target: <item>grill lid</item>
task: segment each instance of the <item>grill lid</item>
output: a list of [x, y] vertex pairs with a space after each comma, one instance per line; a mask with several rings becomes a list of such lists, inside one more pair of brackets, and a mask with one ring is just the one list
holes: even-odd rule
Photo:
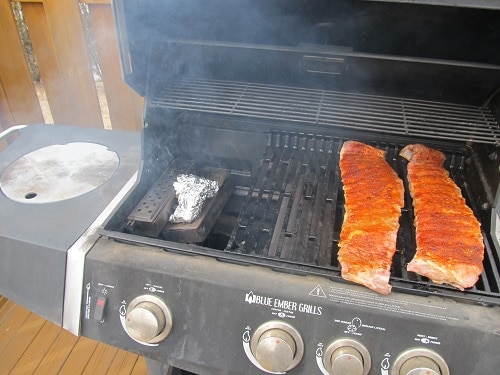
[[220, 0], [208, 2], [201, 0], [184, 1], [162, 0], [118, 0], [113, 2], [125, 79], [139, 94], [148, 96], [158, 83], [163, 85], [173, 78], [193, 78], [276, 84], [289, 86], [364, 92], [371, 90], [393, 96], [415, 97], [479, 105], [485, 102], [500, 83], [500, 51], [496, 47], [500, 42], [500, 10], [464, 8], [478, 1], [443, 1], [449, 7], [374, 1], [362, 1], [258, 0], [254, 1], [234, 0]]

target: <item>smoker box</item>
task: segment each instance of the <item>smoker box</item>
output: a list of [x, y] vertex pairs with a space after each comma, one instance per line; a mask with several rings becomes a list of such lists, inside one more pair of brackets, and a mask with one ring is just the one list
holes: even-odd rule
[[[0, 195], [0, 261], [2, 268], [0, 275], [0, 293], [58, 325], [62, 325], [68, 251], [84, 235], [91, 225], [139, 168], [140, 154], [140, 138], [138, 134], [56, 125], [30, 125], [18, 131], [16, 139], [8, 139], [12, 142], [0, 153], [0, 187], [2, 191]], [[102, 164], [95, 168], [90, 164], [102, 156]], [[82, 152], [83, 158], [73, 158], [77, 152]], [[90, 244], [79, 244], [82, 248]], [[112, 169], [106, 169], [110, 164]], [[29, 176], [24, 181], [23, 176]]]

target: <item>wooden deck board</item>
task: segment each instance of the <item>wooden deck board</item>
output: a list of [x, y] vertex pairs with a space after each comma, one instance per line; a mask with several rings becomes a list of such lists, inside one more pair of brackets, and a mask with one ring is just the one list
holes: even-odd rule
[[19, 375], [38, 374], [42, 375], [53, 374], [90, 374], [95, 375], [121, 374], [147, 375], [147, 368], [144, 358], [117, 348], [82, 337], [77, 337], [57, 326], [5, 298], [0, 295], [0, 374], [14, 374]]
[[16, 364], [15, 368], [12, 369], [12, 374], [30, 374], [34, 372], [41, 362], [51, 346], [55, 341], [59, 335], [61, 329], [52, 323], [45, 321], [42, 328], [38, 334], [30, 344], [22, 356]]
[[86, 366], [94, 352], [97, 346], [98, 342], [85, 338], [80, 338], [75, 345], [73, 349], [67, 358], [63, 366], [59, 372], [62, 375], [66, 375], [81, 374], [84, 370]]
[[82, 374], [87, 375], [105, 375], [109, 367], [115, 356], [118, 349], [111, 346], [106, 345], [102, 343], [99, 343], [96, 348], [94, 352], [86, 366]]
[[7, 299], [3, 299], [6, 301], [0, 307], [0, 323], [2, 323], [8, 316], [14, 308], [16, 305], [12, 302], [7, 300]]
[[38, 334], [45, 321], [34, 314], [29, 314], [28, 317], [5, 349], [1, 354], [4, 358], [0, 366], [5, 373], [10, 373], [16, 364], [23, 355], [30, 344]]
[[0, 354], [2, 354], [13, 338], [20, 329], [28, 317], [30, 312], [24, 309], [17, 305], [10, 313], [6, 319], [0, 324]]
[[[120, 349], [116, 354], [108, 370], [108, 374], [146, 374], [147, 372], [145, 365], [145, 361], [143, 358], [124, 351]], [[143, 367], [137, 371], [135, 366], [141, 366], [142, 365]]]

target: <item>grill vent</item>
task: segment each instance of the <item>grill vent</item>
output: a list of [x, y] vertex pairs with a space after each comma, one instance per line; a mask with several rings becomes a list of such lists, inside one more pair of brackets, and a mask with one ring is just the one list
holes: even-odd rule
[[310, 89], [240, 82], [196, 80], [174, 82], [161, 97], [157, 97], [152, 100], [152, 105], [176, 110], [203, 112], [214, 114], [279, 121], [316, 124], [363, 131], [446, 140], [469, 141], [479, 143], [500, 144], [500, 127], [489, 108], [428, 101]]

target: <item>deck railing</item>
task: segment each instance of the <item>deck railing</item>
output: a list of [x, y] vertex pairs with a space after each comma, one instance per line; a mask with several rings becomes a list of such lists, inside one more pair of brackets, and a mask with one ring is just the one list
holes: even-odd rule
[[[13, 2], [6, 0], [0, 0], [0, 130], [17, 124], [52, 123], [124, 130], [139, 130], [141, 126], [142, 107], [143, 99], [124, 83], [121, 74], [118, 47], [111, 7], [111, 0], [17, 0], [22, 10], [23, 19], [28, 29], [34, 55], [40, 76], [40, 83], [34, 82], [28, 63], [13, 9]], [[96, 63], [90, 56], [96, 56], [100, 74], [97, 78], [92, 65]], [[81, 8], [82, 3], [88, 8], [88, 19], [83, 18]], [[89, 31], [92, 36], [92, 55], [89, 51]]]

